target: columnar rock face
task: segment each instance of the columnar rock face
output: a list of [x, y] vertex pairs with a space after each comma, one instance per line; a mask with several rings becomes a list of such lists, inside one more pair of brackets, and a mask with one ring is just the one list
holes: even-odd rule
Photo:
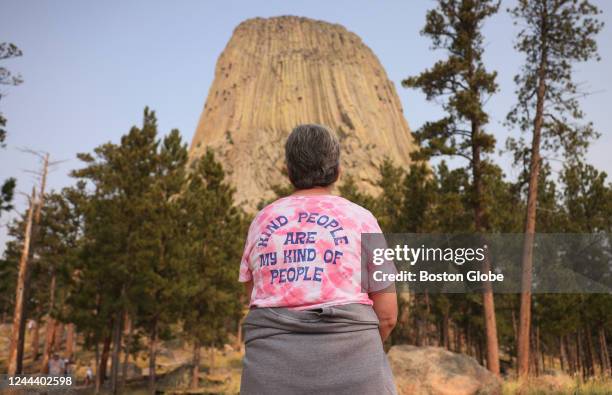
[[266, 19], [258, 18], [247, 20], [238, 26], [217, 62], [214, 81], [211, 87], [190, 148], [190, 157], [195, 158], [211, 146], [229, 174], [229, 178], [237, 190], [237, 202], [252, 210], [260, 200], [272, 197], [271, 185], [286, 183], [282, 171], [284, 164], [284, 141], [294, 126], [303, 123], [317, 123], [331, 127], [337, 134], [342, 144], [341, 161], [343, 173], [352, 175], [358, 186], [371, 193], [377, 193], [375, 184], [379, 174], [378, 166], [386, 155], [398, 165], [407, 166], [414, 144], [395, 89], [377, 58], [358, 36], [339, 25], [298, 17], [285, 16]]

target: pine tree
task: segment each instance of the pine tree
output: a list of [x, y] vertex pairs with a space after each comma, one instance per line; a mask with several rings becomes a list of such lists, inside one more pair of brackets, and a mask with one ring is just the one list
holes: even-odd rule
[[158, 152], [151, 186], [143, 198], [143, 203], [147, 220], [142, 224], [143, 230], [140, 255], [146, 263], [139, 274], [138, 286], [133, 286], [126, 291], [130, 300], [138, 301], [137, 310], [131, 312], [137, 314], [137, 323], [148, 329], [150, 339], [149, 356], [149, 386], [154, 389], [157, 343], [162, 334], [167, 333], [170, 325], [178, 320], [181, 307], [181, 289], [184, 285], [181, 275], [185, 260], [183, 251], [189, 246], [184, 237], [185, 221], [183, 217], [180, 195], [186, 187], [187, 146], [182, 141], [178, 130], [173, 130], [162, 141]]
[[152, 258], [147, 231], [147, 223], [150, 213], [147, 197], [154, 183], [154, 176], [157, 164], [157, 127], [155, 113], [145, 108], [142, 128], [134, 127], [121, 138], [120, 144], [107, 143], [94, 149], [94, 154], [79, 154], [78, 157], [86, 164], [84, 168], [72, 172], [73, 176], [86, 182], [93, 189], [84, 206], [85, 230], [82, 254], [83, 265], [79, 291], [73, 300], [76, 310], [96, 311], [95, 317], [86, 317], [82, 325], [89, 329], [95, 342], [103, 341], [103, 351], [96, 377], [98, 389], [105, 378], [106, 361], [109, 355], [114, 333], [112, 388], [116, 390], [121, 321], [126, 310], [138, 308], [144, 300], [132, 298], [131, 291], [138, 290], [149, 267]]
[[38, 320], [46, 315], [46, 332], [44, 350], [41, 366], [41, 371], [46, 371], [49, 358], [53, 354], [55, 345], [61, 343], [61, 333], [56, 333], [56, 328], [62, 323], [68, 322], [67, 317], [66, 302], [70, 294], [73, 271], [78, 259], [79, 245], [82, 228], [82, 218], [77, 208], [79, 191], [78, 186], [73, 188], [66, 188], [58, 193], [53, 191], [46, 196], [45, 205], [42, 210], [35, 247], [37, 259], [33, 261], [33, 271], [31, 281], [32, 298], [34, 300], [30, 309], [33, 318]]
[[246, 224], [242, 212], [234, 206], [233, 198], [234, 190], [227, 184], [221, 164], [215, 160], [213, 152], [209, 150], [201, 158], [192, 162], [189, 175], [188, 186], [181, 198], [183, 207], [187, 216], [185, 237], [190, 245], [185, 250], [185, 258], [188, 263], [183, 277], [189, 282], [185, 287], [185, 307], [183, 316], [184, 330], [194, 342], [194, 385], [197, 381], [200, 347], [207, 346], [213, 348], [226, 340], [229, 329], [240, 320], [241, 310], [240, 294], [242, 289], [236, 278], [246, 231]]
[[[428, 159], [434, 156], [444, 155], [464, 157], [468, 162], [472, 177], [471, 200], [474, 216], [474, 230], [478, 233], [484, 233], [488, 227], [483, 198], [485, 161], [484, 155], [493, 151], [495, 146], [495, 138], [484, 130], [489, 120], [484, 108], [485, 99], [497, 91], [496, 73], [487, 71], [483, 63], [483, 37], [481, 31], [484, 21], [499, 11], [499, 2], [490, 0], [438, 0], [436, 9], [430, 10], [427, 14], [427, 21], [422, 33], [432, 39], [434, 49], [444, 49], [449, 57], [439, 61], [431, 68], [414, 77], [410, 77], [402, 82], [403, 86], [421, 89], [429, 100], [445, 97], [443, 107], [447, 115], [440, 120], [428, 122], [415, 133], [416, 140], [424, 146], [414, 155], [414, 159]], [[489, 283], [484, 283], [483, 304], [486, 327], [487, 351], [487, 366], [494, 374], [499, 374], [499, 351], [493, 294]]]
[[404, 221], [402, 219], [405, 215], [405, 204], [403, 187], [406, 179], [406, 174], [405, 170], [397, 166], [389, 160], [385, 159], [379, 168], [380, 174], [380, 178], [376, 185], [383, 191], [377, 200], [375, 207], [377, 216], [381, 229], [385, 232], [405, 232], [409, 229], [402, 229], [401, 225]]
[[508, 146], [515, 151], [515, 157], [529, 166], [526, 175], [528, 182], [527, 205], [524, 229], [523, 268], [518, 350], [518, 375], [525, 377], [529, 372], [529, 348], [531, 312], [531, 293], [533, 249], [533, 236], [535, 232], [538, 198], [538, 180], [544, 158], [542, 151], [553, 154], [561, 149], [570, 157], [582, 154], [594, 134], [591, 124], [580, 125], [575, 122], [583, 117], [578, 100], [580, 93], [577, 85], [573, 80], [574, 63], [597, 58], [597, 45], [595, 37], [602, 27], [602, 23], [596, 17], [601, 11], [587, 0], [521, 0], [510, 12], [521, 27], [515, 48], [526, 56], [520, 73], [515, 78], [518, 102], [508, 116], [509, 122], [524, 131], [532, 131], [532, 141], [528, 148], [523, 139], [509, 141]]

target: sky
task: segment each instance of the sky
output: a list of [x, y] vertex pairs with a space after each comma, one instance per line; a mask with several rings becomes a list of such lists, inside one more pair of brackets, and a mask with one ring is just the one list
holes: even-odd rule
[[[442, 115], [439, 105], [425, 100], [421, 93], [400, 87], [401, 80], [430, 66], [444, 54], [431, 50], [429, 39], [420, 35], [426, 12], [435, 3], [426, 0], [398, 1], [326, 0], [162, 1], [0, 0], [0, 42], [13, 42], [23, 50], [23, 57], [1, 62], [3, 66], [23, 77], [24, 83], [16, 87], [1, 87], [4, 96], [0, 102], [0, 110], [8, 120], [7, 148], [0, 150], [0, 182], [14, 176], [18, 181], [15, 212], [0, 217], [0, 253], [5, 247], [7, 222], [26, 207], [26, 195], [37, 181], [29, 171], [40, 170], [40, 164], [34, 156], [23, 152], [24, 148], [49, 152], [53, 161], [60, 161], [49, 175], [48, 188], [57, 190], [74, 182], [67, 173], [81, 165], [75, 156], [79, 152], [90, 152], [97, 146], [109, 141], [115, 142], [134, 125], [140, 124], [144, 107], [148, 106], [156, 111], [160, 133], [166, 133], [177, 127], [186, 141], [190, 143], [213, 78], [216, 61], [237, 25], [247, 18], [286, 15], [298, 15], [340, 24], [359, 35], [378, 57], [397, 90], [409, 125], [414, 130], [424, 123]], [[597, 38], [602, 61], [579, 64], [574, 77], [592, 94], [581, 101], [588, 119], [603, 136], [591, 146], [587, 160], [600, 170], [612, 173], [612, 118], [610, 114], [612, 99], [612, 30], [612, 1], [593, 0], [604, 12], [602, 18], [607, 25]], [[508, 136], [518, 134], [503, 125], [506, 114], [515, 101], [513, 77], [519, 70], [523, 57], [513, 49], [513, 39], [517, 30], [506, 10], [514, 1], [507, 0], [502, 3], [502, 10], [485, 25], [485, 63], [489, 70], [497, 70], [500, 92], [488, 100], [486, 108], [492, 118], [488, 130], [495, 134], [500, 150]], [[494, 157], [511, 179], [516, 177], [518, 170], [512, 167], [510, 155], [496, 153]]]

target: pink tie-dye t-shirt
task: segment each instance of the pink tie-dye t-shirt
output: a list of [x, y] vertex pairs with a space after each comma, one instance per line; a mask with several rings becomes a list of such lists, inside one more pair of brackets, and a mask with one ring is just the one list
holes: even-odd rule
[[339, 196], [327, 195], [312, 195], [308, 196], [287, 196], [269, 205], [257, 214], [250, 227], [239, 273], [239, 281], [244, 282], [253, 280], [254, 284], [250, 305], [258, 307], [287, 307], [297, 309], [308, 309], [352, 303], [372, 305], [372, 301], [362, 289], [361, 266], [361, 233], [381, 233], [377, 220], [369, 211]]

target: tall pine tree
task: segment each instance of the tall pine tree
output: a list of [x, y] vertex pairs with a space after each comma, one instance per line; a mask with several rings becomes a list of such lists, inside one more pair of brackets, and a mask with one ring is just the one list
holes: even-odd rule
[[515, 78], [518, 102], [508, 116], [509, 123], [518, 126], [522, 132], [531, 131], [532, 142], [528, 147], [523, 139], [509, 141], [508, 145], [515, 151], [515, 157], [524, 162], [528, 181], [527, 204], [524, 228], [525, 237], [522, 262], [522, 286], [518, 343], [518, 373], [523, 377], [529, 373], [529, 351], [531, 320], [531, 292], [533, 257], [533, 240], [536, 229], [539, 178], [544, 158], [542, 151], [553, 154], [562, 149], [565, 155], [572, 157], [583, 152], [594, 133], [591, 124], [581, 125], [576, 122], [584, 117], [579, 105], [578, 98], [581, 93], [573, 79], [574, 63], [597, 58], [597, 45], [595, 37], [602, 27], [602, 23], [596, 17], [601, 11], [587, 0], [520, 0], [510, 12], [521, 27], [515, 48], [526, 57], [520, 73]]
[[185, 308], [183, 318], [184, 329], [193, 342], [193, 382], [196, 386], [200, 357], [201, 346], [213, 347], [226, 341], [228, 333], [240, 319], [242, 306], [240, 299], [242, 288], [236, 278], [246, 231], [246, 223], [242, 212], [234, 206], [233, 196], [234, 191], [225, 180], [225, 175], [220, 163], [215, 160], [213, 152], [209, 150], [202, 157], [192, 162], [189, 174], [188, 185], [181, 198], [186, 217], [186, 226], [184, 236], [188, 242], [188, 246], [185, 250], [186, 270], [183, 276], [188, 281], [184, 288]]
[[[414, 77], [410, 77], [402, 82], [403, 86], [421, 89], [429, 100], [444, 98], [443, 107], [447, 115], [436, 121], [428, 122], [415, 133], [416, 139], [423, 147], [414, 155], [415, 159], [427, 159], [438, 155], [458, 156], [466, 159], [472, 176], [471, 201], [474, 217], [474, 232], [483, 233], [488, 229], [484, 197], [485, 155], [493, 151], [495, 146], [495, 138], [484, 130], [490, 119], [484, 109], [484, 101], [497, 90], [496, 73], [487, 71], [482, 60], [484, 50], [481, 30], [484, 22], [498, 11], [499, 2], [491, 0], [437, 0], [437, 7], [427, 12], [426, 23], [422, 33], [432, 39], [433, 48], [445, 50], [448, 57], [435, 63], [433, 67]], [[499, 350], [493, 293], [489, 283], [484, 283], [483, 304], [487, 344], [487, 366], [494, 374], [499, 374]]]

